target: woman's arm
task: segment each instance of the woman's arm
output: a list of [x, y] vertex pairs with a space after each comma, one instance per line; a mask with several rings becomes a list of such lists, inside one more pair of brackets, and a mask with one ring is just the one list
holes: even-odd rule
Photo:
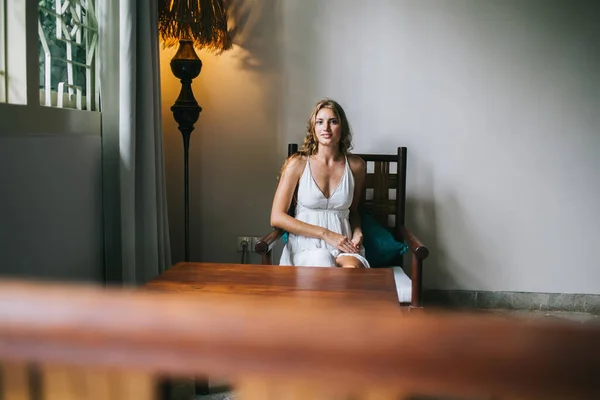
[[306, 161], [301, 157], [293, 157], [287, 161], [283, 169], [281, 176], [274, 198], [271, 213], [271, 226], [282, 229], [294, 234], [314, 238], [323, 239], [325, 234], [326, 229], [318, 226], [305, 223], [295, 218], [290, 216], [287, 212], [291, 204], [294, 192], [305, 166]]
[[320, 239], [324, 240], [331, 245], [343, 252], [357, 252], [350, 240], [343, 235], [334, 232], [319, 226], [306, 223], [288, 215], [287, 212], [291, 204], [295, 189], [306, 165], [306, 160], [300, 157], [293, 157], [286, 162], [274, 198], [271, 214], [271, 226], [282, 229], [296, 235]]
[[352, 230], [352, 242], [358, 249], [361, 246], [363, 238], [360, 216], [358, 210], [363, 190], [366, 174], [366, 163], [362, 158], [352, 155], [349, 158], [350, 167], [353, 174], [355, 183], [353, 199], [350, 209], [350, 223]]

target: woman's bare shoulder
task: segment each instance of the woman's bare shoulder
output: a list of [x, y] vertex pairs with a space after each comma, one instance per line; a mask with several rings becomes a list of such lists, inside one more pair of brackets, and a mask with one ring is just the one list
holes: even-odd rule
[[304, 169], [306, 165], [307, 161], [307, 157], [302, 155], [293, 155], [286, 159], [281, 171], [285, 174], [288, 174], [292, 176], [300, 176]]
[[348, 154], [348, 162], [351, 169], [354, 173], [364, 172], [366, 169], [366, 162], [360, 157], [356, 155], [352, 154]]

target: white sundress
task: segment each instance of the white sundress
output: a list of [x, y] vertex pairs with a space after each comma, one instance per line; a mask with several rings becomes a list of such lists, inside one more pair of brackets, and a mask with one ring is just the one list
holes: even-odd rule
[[[352, 203], [354, 191], [354, 178], [346, 157], [344, 173], [339, 184], [327, 199], [316, 183], [311, 172], [310, 163], [310, 157], [308, 157], [305, 168], [298, 184], [297, 201], [295, 212], [295, 218], [309, 224], [320, 226], [350, 238], [353, 236], [349, 220], [349, 209]], [[365, 252], [362, 245], [359, 253], [344, 253], [320, 239], [301, 236], [289, 233], [287, 242], [284, 248], [280, 261], [280, 265], [297, 266], [336, 267], [336, 258], [341, 255], [356, 257], [360, 260], [365, 268], [371, 268], [364, 256]]]

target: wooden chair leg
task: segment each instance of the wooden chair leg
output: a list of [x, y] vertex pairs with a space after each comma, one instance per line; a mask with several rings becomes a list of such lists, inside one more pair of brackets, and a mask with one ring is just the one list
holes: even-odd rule
[[412, 288], [411, 303], [411, 307], [418, 308], [422, 307], [422, 259], [418, 258], [416, 254], [412, 254], [412, 271], [411, 278]]
[[265, 254], [262, 255], [262, 264], [265, 265], [272, 265], [272, 250], [268, 250]]

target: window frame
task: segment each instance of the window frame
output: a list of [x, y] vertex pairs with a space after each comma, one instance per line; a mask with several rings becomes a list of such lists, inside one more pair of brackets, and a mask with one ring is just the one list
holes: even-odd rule
[[0, 0], [0, 103], [5, 103], [7, 99], [6, 76], [6, 25], [6, 9], [5, 0]]
[[[6, 13], [6, 84], [7, 102], [0, 104], [0, 121], [3, 121], [0, 127], [0, 137], [21, 136], [57, 135], [66, 136], [101, 136], [101, 111], [92, 111], [42, 106], [40, 100], [38, 49], [39, 44], [38, 27], [38, 1], [4, 0]], [[25, 24], [22, 23], [24, 17]]]
[[[52, 79], [48, 66], [39, 65], [40, 71], [44, 68], [44, 82], [40, 82], [40, 101], [43, 106], [61, 108], [80, 109], [87, 111], [96, 112], [100, 110], [99, 97], [99, 72], [96, 61], [98, 57], [98, 2], [103, 0], [78, 0], [79, 4], [73, 4], [69, 7], [73, 13], [72, 7], [78, 12], [85, 11], [85, 19], [80, 19], [82, 15], [76, 18], [79, 28], [75, 33], [75, 37], [69, 37], [71, 33], [68, 28], [61, 25], [63, 29], [55, 31], [58, 38], [63, 38], [67, 54], [71, 53], [73, 46], [78, 46], [76, 42], [85, 43], [85, 61], [76, 61], [72, 55], [65, 55], [66, 58], [57, 57], [48, 46], [48, 40], [52, 40], [43, 30], [41, 22], [39, 22], [41, 9], [38, 8], [38, 29], [40, 38], [45, 53], [50, 54], [49, 60], [64, 62], [69, 78], [74, 80], [72, 84], [65, 82], [59, 83], [57, 90], [46, 91], [51, 83], [45, 81]], [[44, 8], [44, 12], [56, 18], [62, 15], [66, 9], [63, 0], [55, 0], [55, 10]], [[86, 81], [84, 86], [73, 79], [75, 68], [85, 68]], [[96, 21], [96, 26], [90, 24], [89, 17]], [[63, 108], [62, 104], [70, 104]], [[85, 95], [81, 94], [85, 88]], [[86, 6], [80, 5], [87, 2]], [[64, 10], [58, 11], [64, 6]], [[83, 29], [87, 30], [84, 35]], [[87, 9], [91, 5], [91, 10]], [[69, 100], [69, 96], [74, 97]]]

